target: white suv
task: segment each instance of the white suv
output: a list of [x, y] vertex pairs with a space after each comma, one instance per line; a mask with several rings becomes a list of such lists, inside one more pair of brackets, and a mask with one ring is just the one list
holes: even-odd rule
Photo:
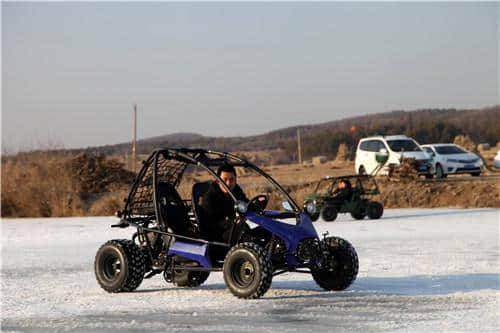
[[431, 158], [426, 152], [422, 150], [418, 143], [413, 139], [404, 135], [397, 135], [393, 136], [376, 136], [361, 139], [357, 148], [355, 160], [355, 172], [358, 174], [372, 174], [378, 165], [376, 158], [377, 153], [388, 154], [388, 158], [378, 174], [388, 174], [389, 164], [399, 164], [401, 157], [412, 158], [416, 160], [418, 168], [417, 172], [428, 177], [432, 177], [430, 167]]

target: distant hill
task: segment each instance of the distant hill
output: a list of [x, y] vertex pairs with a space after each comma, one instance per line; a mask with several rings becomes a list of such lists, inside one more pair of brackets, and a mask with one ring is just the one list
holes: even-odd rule
[[201, 140], [206, 137], [202, 135], [194, 133], [173, 133], [175, 134], [170, 134], [143, 139], [139, 140], [141, 144], [156, 144], [166, 142], [189, 142], [197, 140]]
[[[156, 147], [201, 147], [209, 149], [224, 151], [266, 151], [280, 149], [287, 151], [291, 154], [295, 154], [297, 129], [300, 129], [304, 156], [305, 158], [321, 154], [334, 157], [339, 144], [343, 142], [352, 148], [356, 144], [360, 137], [371, 135], [407, 134], [413, 137], [422, 144], [434, 142], [451, 142], [456, 135], [467, 135], [477, 142], [488, 142], [494, 145], [500, 140], [500, 105], [479, 109], [464, 110], [448, 109], [426, 109], [410, 111], [399, 110], [388, 112], [347, 118], [314, 125], [296, 126], [274, 130], [260, 135], [241, 137], [209, 137], [193, 133], [177, 133], [143, 139], [137, 142], [137, 153], [146, 154]], [[107, 154], [123, 154], [130, 151], [130, 142], [120, 144], [72, 150], [78, 152], [85, 150], [95, 150]], [[354, 125], [355, 131], [350, 130]]]

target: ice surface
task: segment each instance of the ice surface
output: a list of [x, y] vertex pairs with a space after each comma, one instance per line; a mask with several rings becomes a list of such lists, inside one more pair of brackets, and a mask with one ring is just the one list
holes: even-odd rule
[[353, 221], [349, 215], [340, 215], [337, 221], [331, 223], [317, 222], [315, 226], [320, 234], [325, 232], [348, 239], [358, 251], [360, 266], [358, 278], [348, 290], [341, 292], [324, 292], [305, 274], [291, 273], [275, 277], [269, 291], [260, 300], [239, 300], [227, 290], [221, 273], [212, 273], [206, 283], [196, 289], [178, 288], [166, 283], [160, 275], [144, 281], [134, 293], [108, 294], [99, 287], [94, 277], [93, 262], [98, 247], [108, 239], [129, 238], [134, 230], [110, 228], [117, 220], [112, 217], [32, 219], [2, 219], [1, 321], [4, 332], [294, 332], [500, 332], [500, 250], [499, 243], [500, 209], [390, 209], [377, 221]]

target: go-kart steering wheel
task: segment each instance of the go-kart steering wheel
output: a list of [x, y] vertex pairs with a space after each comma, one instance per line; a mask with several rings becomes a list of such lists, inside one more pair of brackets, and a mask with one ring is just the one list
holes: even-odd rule
[[248, 209], [251, 211], [258, 212], [262, 212], [266, 207], [268, 203], [269, 199], [267, 195], [263, 194], [259, 194], [251, 199], [248, 204]]

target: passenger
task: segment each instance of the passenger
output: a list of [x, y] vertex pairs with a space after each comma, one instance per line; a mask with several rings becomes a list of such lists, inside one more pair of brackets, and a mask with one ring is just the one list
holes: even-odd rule
[[[245, 232], [250, 229], [244, 221], [234, 225], [236, 215], [235, 212], [235, 203], [224, 186], [215, 180], [210, 186], [209, 190], [202, 196], [201, 205], [204, 211], [204, 220], [203, 233], [209, 240], [216, 241], [220, 241], [230, 243], [235, 243], [241, 236]], [[237, 175], [234, 167], [225, 163], [217, 169], [217, 174], [225, 183], [237, 200], [248, 202], [248, 199], [242, 189], [237, 183]], [[230, 236], [233, 223], [234, 227], [231, 241]]]

